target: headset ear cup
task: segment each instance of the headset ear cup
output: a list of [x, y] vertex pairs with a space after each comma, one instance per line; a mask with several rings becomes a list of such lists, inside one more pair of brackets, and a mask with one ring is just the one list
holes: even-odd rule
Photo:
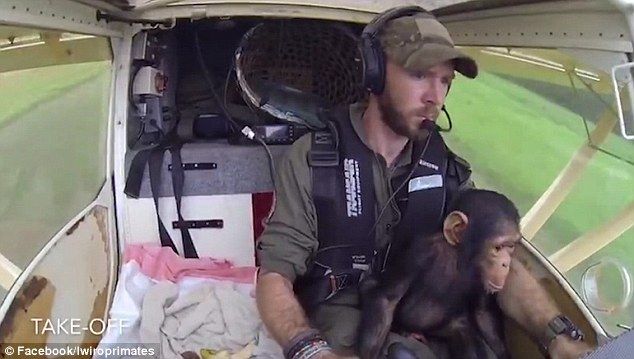
[[360, 49], [362, 60], [362, 75], [363, 87], [373, 92], [374, 85], [376, 80], [375, 76], [376, 72], [376, 66], [377, 66], [374, 54], [372, 47], [372, 42], [370, 37], [364, 34], [361, 38], [361, 44]]
[[377, 39], [376, 41], [377, 43], [375, 47], [373, 47], [374, 51], [374, 57], [377, 64], [376, 68], [377, 68], [375, 84], [374, 94], [379, 95], [383, 92], [385, 85], [386, 57], [384, 52]]
[[362, 36], [361, 49], [363, 68], [363, 84], [366, 89], [375, 94], [379, 94], [383, 91], [384, 65], [384, 56], [380, 46], [377, 42], [378, 40], [368, 36]]

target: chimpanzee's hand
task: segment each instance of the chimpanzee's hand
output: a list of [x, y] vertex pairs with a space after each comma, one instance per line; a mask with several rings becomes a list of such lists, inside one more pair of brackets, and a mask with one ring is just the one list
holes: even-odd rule
[[593, 351], [593, 348], [588, 344], [582, 341], [575, 341], [568, 337], [567, 336], [559, 335], [552, 342], [549, 347], [549, 353], [552, 359], [576, 359], [580, 358], [589, 353]]

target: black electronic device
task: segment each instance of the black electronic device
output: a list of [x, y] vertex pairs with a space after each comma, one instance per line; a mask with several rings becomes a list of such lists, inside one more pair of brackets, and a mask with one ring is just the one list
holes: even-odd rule
[[[269, 124], [267, 125], [259, 125], [251, 126], [251, 128], [258, 138], [260, 138], [266, 145], [289, 145], [293, 143], [302, 136], [310, 131], [308, 127], [296, 124]], [[230, 137], [230, 142], [234, 144], [256, 144], [240, 134], [235, 136]]]
[[229, 121], [225, 118], [223, 114], [210, 113], [208, 114], [200, 114], [194, 119], [193, 126], [193, 133], [196, 138], [211, 139], [226, 138], [230, 131], [230, 126]]
[[176, 99], [178, 58], [177, 53], [177, 40], [174, 34], [170, 32], [142, 31], [134, 35], [133, 42], [129, 100], [132, 120], [129, 129], [128, 137], [130, 146], [134, 148], [137, 144], [148, 145], [158, 143], [177, 126], [178, 118]]

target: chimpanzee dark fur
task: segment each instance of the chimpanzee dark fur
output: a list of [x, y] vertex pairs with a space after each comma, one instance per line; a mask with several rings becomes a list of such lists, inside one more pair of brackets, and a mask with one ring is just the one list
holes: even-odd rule
[[[454, 218], [465, 218], [464, 231], [459, 232], [459, 245], [451, 245], [445, 236], [455, 232], [446, 229], [449, 220], [445, 220], [445, 230], [431, 235], [414, 238], [399, 238], [390, 249], [386, 266], [382, 272], [371, 275], [361, 284], [362, 314], [358, 345], [358, 353], [362, 359], [373, 359], [379, 357], [389, 331], [405, 334], [413, 333], [420, 338], [434, 338], [446, 341], [452, 358], [486, 358], [483, 340], [499, 358], [507, 358], [508, 354], [504, 343], [500, 311], [491, 292], [501, 289], [509, 269], [513, 244], [520, 240], [519, 215], [513, 203], [506, 197], [495, 192], [483, 190], [469, 190], [460, 194], [452, 204], [447, 213], [460, 212], [463, 216], [455, 215]], [[495, 285], [486, 270], [497, 261], [498, 254], [505, 259], [501, 285]]]

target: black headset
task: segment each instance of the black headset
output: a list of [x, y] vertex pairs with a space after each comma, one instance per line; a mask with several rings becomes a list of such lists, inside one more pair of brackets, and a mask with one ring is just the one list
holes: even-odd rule
[[422, 13], [431, 15], [431, 13], [419, 6], [403, 6], [390, 9], [380, 14], [365, 27], [361, 35], [359, 46], [363, 69], [363, 86], [368, 89], [371, 93], [378, 95], [382, 93], [385, 85], [385, 55], [378, 37], [379, 32], [384, 25], [391, 20], [401, 17], [413, 15], [417, 13]]

